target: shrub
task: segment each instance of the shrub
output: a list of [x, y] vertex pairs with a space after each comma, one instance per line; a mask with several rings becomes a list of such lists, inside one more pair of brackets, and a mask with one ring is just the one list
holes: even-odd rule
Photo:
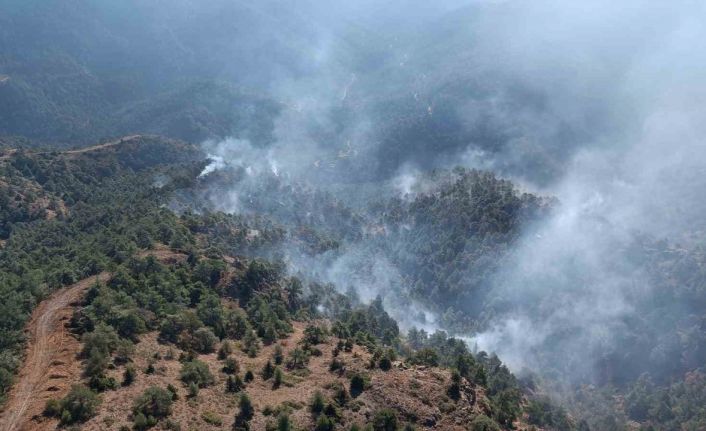
[[274, 367], [270, 361], [268, 360], [263, 368], [262, 373], [262, 377], [265, 381], [269, 379], [273, 376], [274, 372]]
[[168, 419], [163, 423], [162, 427], [166, 430], [173, 431], [181, 431], [181, 425], [177, 422], [170, 419]]
[[238, 417], [246, 421], [250, 421], [254, 415], [254, 408], [250, 399], [247, 394], [243, 393], [240, 398], [239, 403], [239, 410]]
[[180, 377], [183, 382], [187, 384], [193, 383], [199, 387], [205, 387], [215, 383], [215, 378], [211, 373], [206, 363], [198, 360], [192, 360], [183, 364], [180, 374]]
[[134, 430], [139, 431], [145, 430], [150, 427], [149, 426], [147, 418], [144, 414], [140, 413], [138, 413], [138, 414], [134, 416], [133, 427]]
[[194, 398], [198, 396], [199, 391], [199, 387], [196, 383], [192, 382], [188, 384], [187, 392], [187, 396], [190, 398]]
[[457, 370], [453, 370], [451, 378], [452, 382], [450, 386], [447, 391], [449, 397], [454, 400], [459, 400], [461, 395], [460, 391], [461, 375]]
[[154, 374], [156, 370], [155, 369], [154, 364], [150, 359], [150, 361], [148, 364], [148, 365], [145, 370], [145, 373], [149, 375]]
[[133, 412], [135, 415], [140, 414], [144, 414], [147, 418], [151, 417], [159, 419], [169, 416], [171, 413], [172, 399], [172, 395], [169, 391], [155, 386], [151, 386], [144, 391], [135, 401], [133, 405]]
[[356, 373], [351, 377], [350, 382], [350, 392], [351, 396], [356, 397], [360, 395], [366, 388], [367, 384], [365, 377], [358, 373]]
[[438, 354], [435, 349], [429, 348], [425, 348], [418, 351], [410, 358], [410, 362], [414, 365], [438, 366], [439, 362], [439, 358]]
[[325, 406], [325, 401], [323, 396], [320, 391], [316, 391], [310, 403], [310, 407], [309, 408], [312, 414], [316, 416], [322, 413]]
[[117, 364], [125, 364], [129, 362], [131, 357], [134, 353], [135, 348], [133, 343], [129, 340], [121, 339], [118, 344], [117, 349], [116, 347], [114, 362]]
[[470, 431], [500, 431], [501, 429], [499, 425], [494, 421], [490, 418], [486, 416], [481, 414], [481, 415], [476, 416], [473, 420], [470, 425]]
[[237, 361], [233, 358], [228, 357], [225, 361], [224, 365], [222, 369], [223, 372], [230, 375], [238, 373], [239, 369], [239, 365]]
[[305, 328], [303, 342], [307, 345], [316, 345], [326, 342], [327, 332], [325, 328], [318, 326], [310, 325]]
[[134, 381], [136, 377], [137, 373], [135, 369], [132, 365], [127, 365], [123, 374], [123, 380], [122, 384], [123, 386], [127, 386], [131, 385]]
[[69, 424], [79, 422], [83, 422], [95, 415], [96, 410], [100, 403], [99, 397], [87, 387], [83, 385], [74, 385], [64, 399], [56, 403], [48, 404], [51, 410], [46, 412], [59, 417], [62, 424]]
[[54, 417], [60, 417], [62, 408], [60, 401], [55, 399], [49, 399], [46, 403], [43, 413], [45, 416]]
[[308, 353], [301, 348], [297, 347], [290, 352], [289, 359], [287, 366], [291, 369], [300, 369], [305, 368], [308, 363], [309, 359]]
[[232, 345], [229, 341], [225, 340], [221, 345], [218, 351], [218, 358], [219, 360], [223, 360], [227, 358], [233, 351]]
[[285, 413], [281, 413], [278, 418], [277, 429], [277, 431], [291, 431], [293, 430], [293, 426], [289, 417], [290, 416]]
[[344, 386], [340, 384], [338, 384], [335, 390], [334, 399], [338, 404], [338, 405], [343, 406], [347, 403], [350, 397], [348, 392]]
[[207, 423], [211, 425], [217, 426], [221, 426], [223, 422], [222, 418], [217, 414], [211, 411], [206, 411], [201, 414], [202, 419]]
[[247, 370], [244, 376], [244, 381], [247, 383], [252, 382], [254, 379], [254, 375], [252, 371], [251, 370]]
[[393, 410], [387, 409], [383, 409], [375, 413], [372, 423], [374, 431], [397, 431], [397, 419], [396, 415]]
[[314, 431], [333, 431], [335, 427], [335, 422], [330, 418], [325, 415], [320, 415], [317, 420]]
[[274, 362], [276, 365], [280, 365], [283, 363], [284, 359], [284, 355], [282, 347], [279, 344], [275, 346], [273, 354], [273, 358]]
[[273, 389], [278, 389], [281, 385], [283, 382], [283, 374], [282, 370], [278, 367], [276, 367], [274, 373], [273, 378], [274, 376], [273, 383]]
[[190, 347], [197, 352], [206, 354], [208, 353], [212, 353], [218, 340], [212, 331], [208, 328], [203, 327], [196, 330], [193, 334], [191, 338]]
[[340, 418], [340, 414], [338, 410], [335, 405], [329, 403], [324, 407], [323, 414], [326, 416], [333, 419], [338, 419]]
[[178, 392], [177, 388], [173, 385], [172, 384], [168, 384], [167, 386], [167, 390], [171, 395], [172, 402], [173, 401], [177, 401], [179, 398]]
[[100, 376], [102, 376], [109, 364], [109, 354], [98, 348], [94, 348], [88, 353], [88, 357], [85, 364], [84, 371], [85, 376], [90, 378]]
[[340, 359], [336, 357], [334, 357], [330, 363], [329, 367], [329, 371], [332, 372], [339, 370], [342, 370], [344, 366], [344, 362]]
[[248, 354], [249, 357], [256, 357], [259, 351], [260, 345], [258, 338], [253, 330], [248, 330], [245, 335], [243, 342], [243, 348], [244, 352]]
[[235, 376], [229, 375], [226, 384], [226, 392], [233, 393], [239, 392], [244, 388], [244, 384], [240, 376], [236, 375]]
[[84, 334], [82, 338], [83, 345], [82, 356], [87, 358], [94, 350], [99, 352], [106, 356], [108, 356], [114, 352], [119, 343], [119, 339], [118, 335], [112, 327], [104, 324], [99, 324], [95, 327], [94, 331]]
[[100, 375], [98, 376], [94, 376], [89, 379], [89, 387], [94, 390], [98, 392], [102, 392], [106, 390], [110, 390], [117, 389], [118, 385], [117, 381], [112, 377], [108, 377], [104, 375]]

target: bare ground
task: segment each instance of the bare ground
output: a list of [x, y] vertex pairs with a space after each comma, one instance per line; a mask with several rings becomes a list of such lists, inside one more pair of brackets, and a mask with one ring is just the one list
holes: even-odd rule
[[[299, 429], [313, 429], [314, 419], [307, 407], [316, 391], [321, 391], [328, 400], [332, 399], [336, 383], [348, 387], [350, 375], [355, 372], [365, 373], [371, 380], [371, 387], [340, 410], [341, 422], [346, 424], [345, 429], [354, 423], [363, 424], [370, 422], [375, 412], [384, 406], [396, 410], [401, 421], [416, 421], [417, 429], [465, 431], [469, 420], [485, 410], [484, 396], [479, 388], [468, 385], [462, 399], [455, 403], [445, 396], [450, 377], [449, 371], [437, 368], [409, 367], [397, 362], [389, 372], [367, 369], [370, 354], [363, 348], [357, 345], [352, 352], [342, 352], [338, 355], [346, 364], [346, 373], [330, 372], [328, 367], [336, 341], [332, 337], [327, 344], [318, 345], [323, 355], [312, 357], [308, 366], [309, 374], [305, 377], [298, 377], [285, 369], [285, 385], [273, 390], [272, 380], [263, 381], [260, 373], [265, 363], [272, 356], [274, 345], [264, 347], [256, 358], [250, 358], [238, 348], [240, 342], [235, 342], [234, 356], [239, 364], [241, 376], [249, 369], [257, 376], [245, 389], [252, 401], [256, 412], [251, 424], [252, 431], [266, 430], [266, 423], [276, 421], [276, 415], [266, 415], [267, 408], [274, 409], [285, 404], [291, 406], [291, 418]], [[177, 347], [159, 344], [156, 332], [142, 336], [133, 359], [139, 376], [132, 385], [103, 393], [101, 406], [97, 415], [84, 424], [81, 429], [89, 431], [116, 430], [123, 426], [132, 427], [131, 411], [134, 400], [149, 386], [165, 387], [170, 383], [179, 389], [179, 399], [173, 405], [171, 419], [180, 424], [182, 430], [230, 430], [238, 407], [238, 394], [225, 393], [226, 374], [222, 372], [223, 361], [218, 360], [215, 353], [199, 356], [209, 367], [216, 380], [214, 385], [201, 389], [198, 396], [193, 399], [188, 398], [186, 388], [179, 380], [181, 365], [176, 359], [181, 352]], [[294, 334], [279, 343], [287, 355], [303, 337], [305, 323], [294, 322]], [[120, 382], [125, 368], [120, 366], [110, 372]], [[153, 375], [143, 372], [152, 361], [156, 370]], [[206, 421], [206, 417], [221, 418], [221, 424]], [[176, 358], [167, 361], [166, 355], [171, 348]], [[157, 351], [161, 359], [153, 358]]]
[[[274, 390], [271, 381], [263, 381], [259, 373], [274, 351], [274, 345], [264, 347], [256, 358], [249, 358], [240, 349], [240, 342], [234, 341], [234, 356], [240, 365], [240, 375], [251, 369], [257, 377], [246, 388], [256, 410], [251, 426], [253, 430], [264, 430], [267, 423], [276, 420], [275, 415], [266, 415], [265, 411], [288, 405], [292, 420], [303, 429], [313, 429], [314, 419], [306, 407], [316, 391], [321, 391], [328, 400], [332, 400], [335, 385], [348, 386], [351, 374], [359, 372], [370, 377], [371, 387], [340, 410], [340, 421], [347, 427], [353, 423], [364, 424], [370, 422], [376, 410], [385, 407], [393, 408], [402, 422], [415, 422], [417, 429], [438, 430], [465, 430], [473, 417], [488, 410], [483, 389], [468, 382], [464, 382], [461, 400], [454, 402], [445, 395], [451, 378], [447, 369], [408, 366], [398, 362], [387, 372], [368, 368], [370, 353], [356, 345], [352, 352], [340, 352], [339, 357], [345, 362], [345, 373], [329, 372], [329, 365], [336, 340], [332, 337], [327, 343], [319, 345], [321, 356], [312, 356], [305, 377], [285, 369], [285, 384]], [[93, 277], [61, 290], [38, 306], [28, 326], [29, 340], [25, 362], [0, 419], [0, 430], [7, 431], [37, 430], [46, 431], [58, 429], [58, 420], [41, 416], [47, 399], [64, 397], [72, 384], [80, 382], [82, 367], [77, 355], [81, 347], [80, 342], [70, 334], [64, 323], [71, 317], [73, 306], [97, 279]], [[171, 419], [181, 424], [182, 430], [230, 430], [237, 410], [238, 395], [225, 393], [226, 375], [222, 371], [223, 362], [217, 359], [216, 354], [200, 355], [199, 359], [207, 363], [217, 381], [213, 386], [202, 389], [195, 399], [188, 398], [186, 389], [179, 379], [181, 364], [176, 359], [182, 352], [174, 346], [159, 344], [156, 332], [142, 336], [132, 359], [139, 375], [132, 385], [101, 394], [102, 403], [95, 417], [80, 426], [82, 430], [116, 430], [123, 426], [131, 427], [133, 418], [131, 414], [133, 401], [149, 386], [165, 387], [170, 383], [178, 388], [180, 399], [174, 403]], [[141, 252], [137, 256], [153, 255], [163, 262], [177, 263], [187, 257], [160, 245], [152, 250]], [[294, 322], [294, 332], [286, 339], [278, 341], [287, 355], [301, 340], [307, 323]], [[116, 366], [108, 374], [121, 381], [125, 366]], [[155, 374], [144, 373], [148, 363], [154, 363]], [[104, 282], [109, 274], [103, 273], [97, 277]], [[171, 349], [175, 359], [165, 359]], [[214, 417], [220, 419], [220, 423], [211, 422]]]
[[84, 291], [97, 281], [105, 281], [110, 276], [106, 271], [97, 276], [88, 278], [66, 288], [59, 290], [35, 309], [27, 326], [27, 330], [29, 337], [26, 356], [15, 385], [10, 392], [0, 419], [0, 427], [3, 431], [24, 430], [36, 430], [40, 428], [30, 419], [42, 413], [46, 400], [63, 396], [68, 392], [72, 378], [80, 374], [80, 363], [74, 359], [80, 348], [80, 342], [68, 332], [65, 323], [71, 316], [74, 302], [79, 301]]
[[[61, 398], [67, 394], [72, 384], [81, 382], [81, 362], [76, 358], [81, 348], [81, 342], [70, 333], [65, 324], [71, 317], [74, 307], [81, 299], [85, 291], [95, 283], [107, 281], [110, 277], [109, 272], [102, 272], [58, 291], [37, 306], [27, 326], [28, 341], [24, 361], [16, 380], [0, 415], [0, 431], [34, 431], [55, 429], [57, 421], [44, 418], [42, 414], [47, 400]], [[154, 249], [141, 252], [140, 257], [152, 255], [162, 262], [172, 263], [186, 259], [185, 255], [171, 251], [162, 245]]]
[[83, 153], [90, 152], [114, 146], [140, 138], [143, 135], [131, 135], [129, 136], [125, 136], [116, 140], [100, 144], [82, 148], [74, 150], [69, 150], [64, 152], [64, 154], [79, 154]]

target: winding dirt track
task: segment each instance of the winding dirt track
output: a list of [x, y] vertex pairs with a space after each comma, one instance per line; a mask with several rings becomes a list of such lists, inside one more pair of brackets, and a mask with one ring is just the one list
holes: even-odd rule
[[104, 272], [96, 276], [88, 278], [56, 292], [36, 308], [27, 327], [29, 337], [26, 357], [0, 417], [0, 431], [38, 430], [38, 424], [32, 422], [32, 418], [41, 413], [47, 398], [68, 390], [68, 384], [54, 382], [71, 376], [71, 369], [78, 364], [75, 355], [80, 345], [78, 341], [70, 335], [63, 322], [70, 318], [72, 311], [72, 304], [78, 301], [86, 290], [97, 281], [105, 282], [110, 276], [109, 272]]
[[90, 152], [99, 150], [104, 149], [108, 147], [116, 146], [123, 143], [138, 139], [142, 137], [142, 135], [128, 135], [115, 140], [101, 144], [81, 148], [73, 150], [69, 150], [62, 152], [65, 154], [78, 154]]

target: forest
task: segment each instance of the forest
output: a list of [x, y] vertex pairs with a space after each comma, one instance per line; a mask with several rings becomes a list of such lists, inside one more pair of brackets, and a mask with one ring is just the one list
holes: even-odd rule
[[[612, 2], [413, 0], [372, 1], [192, 0], [5, 1], [0, 16], [0, 428], [56, 429], [415, 430], [700, 430], [706, 428], [706, 226], [703, 74], [706, 70], [706, 8], [688, 0], [662, 5], [643, 0]], [[52, 328], [47, 346], [58, 339], [68, 344], [46, 355], [36, 354], [39, 322]], [[35, 383], [26, 371], [35, 359], [50, 369]], [[29, 385], [30, 404], [19, 399]]]

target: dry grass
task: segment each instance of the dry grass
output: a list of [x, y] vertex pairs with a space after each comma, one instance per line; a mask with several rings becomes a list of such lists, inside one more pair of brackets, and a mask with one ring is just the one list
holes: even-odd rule
[[[276, 420], [276, 415], [264, 416], [263, 411], [276, 409], [285, 404], [291, 406], [291, 419], [300, 429], [311, 429], [314, 421], [307, 407], [315, 392], [320, 390], [329, 401], [333, 396], [335, 385], [340, 384], [348, 388], [350, 375], [356, 371], [370, 375], [371, 387], [355, 399], [351, 399], [345, 408], [341, 409], [341, 421], [349, 426], [353, 423], [365, 424], [370, 421], [376, 410], [386, 407], [396, 410], [401, 421], [415, 421], [418, 429], [451, 430], [464, 430], [468, 422], [482, 410], [482, 403], [474, 403], [466, 396], [456, 404], [444, 395], [450, 379], [448, 371], [435, 368], [407, 367], [397, 362], [390, 371], [370, 370], [366, 368], [371, 354], [357, 345], [351, 353], [341, 352], [338, 356], [345, 361], [346, 371], [342, 374], [329, 372], [329, 365], [336, 339], [331, 339], [327, 344], [319, 345], [322, 356], [312, 356], [308, 366], [309, 375], [303, 378], [294, 376], [285, 369], [285, 384], [274, 391], [271, 380], [264, 382], [259, 373], [273, 353], [274, 345], [263, 347], [257, 358], [250, 358], [239, 349], [236, 341], [234, 355], [240, 366], [240, 375], [251, 369], [255, 375], [255, 380], [247, 385], [246, 390], [257, 412], [251, 423], [252, 430], [264, 430], [267, 422]], [[151, 385], [163, 387], [172, 384], [178, 388], [180, 399], [174, 403], [171, 419], [179, 423], [182, 430], [230, 430], [237, 410], [238, 395], [225, 393], [226, 374], [221, 371], [223, 361], [218, 360], [216, 354], [200, 355], [199, 359], [207, 363], [217, 382], [212, 386], [201, 390], [195, 399], [188, 399], [186, 387], [178, 380], [181, 365], [177, 359], [181, 351], [175, 347], [158, 344], [155, 332], [143, 337], [136, 350], [134, 365], [138, 370], [138, 377], [132, 385], [103, 393], [103, 402], [98, 415], [85, 424], [81, 429], [94, 430], [119, 429], [121, 425], [132, 426], [131, 407], [134, 399]], [[295, 322], [295, 332], [287, 339], [280, 342], [286, 355], [302, 339], [305, 323]], [[110, 373], [120, 382], [124, 368], [118, 367]], [[143, 373], [151, 361], [157, 371], [150, 375]], [[176, 357], [171, 360], [164, 359], [171, 348]], [[211, 417], [221, 417], [222, 423], [218, 425]], [[162, 359], [154, 360], [156, 351]], [[473, 398], [483, 397], [479, 391]]]

